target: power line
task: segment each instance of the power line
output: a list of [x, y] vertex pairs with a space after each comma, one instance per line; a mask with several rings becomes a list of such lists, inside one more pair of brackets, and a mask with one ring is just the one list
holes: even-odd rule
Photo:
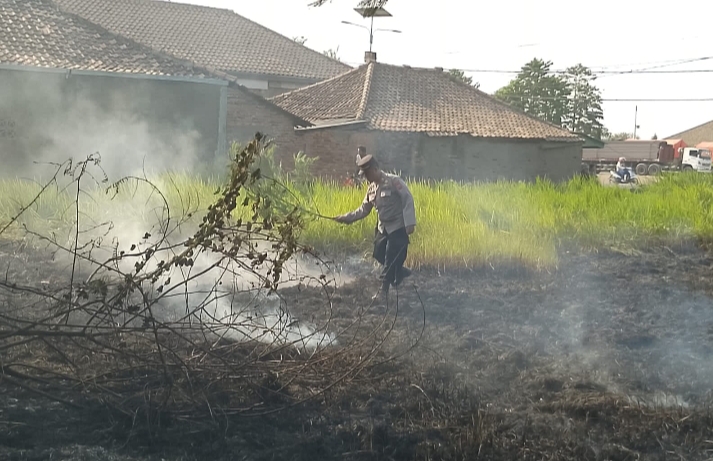
[[[599, 100], [602, 102], [713, 102], [713, 97], [708, 98], [603, 98]], [[533, 101], [542, 100], [561, 101], [570, 100], [577, 100], [577, 98], [566, 96], [537, 96], [522, 94], [515, 94], [509, 93], [508, 96], [515, 100], [526, 100]], [[582, 101], [582, 97], [578, 100]]]
[[604, 70], [616, 68], [628, 67], [649, 66], [649, 67], [638, 68], [640, 70], [644, 70], [665, 67], [669, 67], [685, 63], [713, 59], [713, 57], [706, 56], [706, 57], [689, 58], [681, 59], [673, 59], [658, 61], [652, 61], [621, 64], [594, 65], [588, 66], [592, 69], [597, 69]]
[[[705, 56], [703, 57], [666, 61], [661, 61], [656, 65], [644, 68], [621, 70], [607, 70], [607, 68], [618, 67], [622, 66], [599, 66], [590, 68], [593, 75], [630, 75], [653, 74], [684, 74], [713, 73], [713, 69], [662, 69], [662, 68], [691, 63], [713, 60], [713, 56]], [[479, 73], [512, 74], [518, 74], [522, 72], [522, 69], [515, 70], [495, 69], [478, 69], [456, 68], [464, 72]], [[567, 74], [567, 69], [549, 70], [549, 74]], [[360, 63], [348, 62], [352, 65], [362, 64]], [[600, 70], [593, 70], [598, 68]]]
[[[590, 71], [595, 75], [613, 75], [664, 74], [683, 74], [706, 73], [713, 73], [713, 69], [699, 69], [677, 70], [633, 70], [616, 71], [610, 70]], [[516, 74], [519, 74], [523, 70], [481, 69], [458, 69], [465, 72], [478, 73]], [[565, 70], [555, 70], [548, 73], [553, 74], [564, 74], [568, 72]]]
[[[591, 70], [592, 75], [635, 75], [658, 74], [702, 74], [713, 73], [713, 69], [695, 69], [665, 70], [641, 70], [631, 69], [629, 70], [618, 71], [610, 70]], [[507, 74], [516, 75], [522, 72], [522, 70], [485, 69], [475, 69], [459, 68], [455, 68], [464, 72], [474, 73]], [[548, 74], [566, 74], [567, 70], [550, 70]], [[348, 64], [354, 66], [360, 65], [364, 63], [350, 62], [345, 62]]]
[[641, 71], [645, 71], [654, 69], [658, 69], [666, 67], [670, 67], [678, 65], [710, 60], [713, 59], [713, 57], [709, 56], [703, 57], [678, 60], [678, 61], [666, 63], [663, 63], [656, 65], [638, 69]]
[[605, 98], [601, 100], [604, 102], [713, 102], [713, 98], [641, 98], [637, 99], [619, 98]]

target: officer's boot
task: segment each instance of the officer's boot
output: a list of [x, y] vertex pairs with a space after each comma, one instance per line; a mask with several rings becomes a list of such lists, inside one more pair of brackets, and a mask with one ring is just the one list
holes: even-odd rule
[[396, 287], [400, 285], [403, 281], [406, 278], [411, 276], [412, 275], [412, 271], [406, 267], [402, 267], [398, 272], [396, 278], [393, 285]]

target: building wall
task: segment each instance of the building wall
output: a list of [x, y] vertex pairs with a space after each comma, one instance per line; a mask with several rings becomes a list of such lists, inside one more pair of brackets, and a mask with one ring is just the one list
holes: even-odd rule
[[367, 150], [367, 154], [372, 154], [378, 159], [382, 168], [388, 171], [398, 172], [402, 174], [409, 174], [411, 170], [411, 160], [417, 139], [407, 134], [378, 132], [358, 127], [344, 128], [330, 128], [311, 130], [298, 133], [298, 137], [303, 140], [301, 145], [308, 156], [317, 158], [312, 171], [319, 176], [342, 179], [358, 171], [355, 164], [358, 146], [364, 146]]
[[303, 133], [305, 153], [310, 156], [319, 157], [314, 166], [315, 174], [338, 179], [355, 170], [354, 161], [358, 144], [366, 146], [368, 153], [374, 153], [384, 170], [395, 172], [405, 177], [428, 179], [451, 179], [463, 181], [488, 181], [503, 179], [531, 181], [538, 177], [546, 177], [556, 181], [566, 180], [579, 173], [582, 153], [581, 143], [550, 143], [542, 141], [488, 140], [462, 136], [431, 137], [424, 135], [338, 128], [330, 128]]
[[90, 75], [37, 69], [0, 69], [0, 156], [3, 162], [0, 175], [8, 176], [41, 177], [54, 171], [55, 167], [33, 163], [62, 162], [70, 158], [81, 160], [94, 153], [100, 153], [102, 166], [111, 180], [129, 174], [150, 173], [168, 168], [195, 170], [214, 158], [220, 146], [221, 84], [199, 82], [174, 81], [96, 73]]
[[493, 140], [474, 138], [468, 136], [450, 137], [431, 137], [423, 136], [421, 140], [419, 154], [415, 161], [414, 175], [431, 179], [452, 179], [464, 181], [491, 181], [500, 179], [530, 181], [540, 177], [558, 181], [567, 180], [578, 173], [581, 165], [582, 151], [581, 143], [561, 143], [541, 141]]
[[378, 152], [376, 148], [376, 138], [370, 132], [357, 128], [332, 128], [306, 131], [298, 134], [304, 145], [304, 151], [308, 156], [317, 158], [311, 170], [317, 175], [334, 179], [343, 179], [357, 172], [356, 161], [357, 147], [362, 145], [367, 148], [367, 153], [376, 153], [378, 159]]
[[235, 142], [242, 144], [250, 142], [254, 137], [255, 133], [259, 132], [272, 139], [275, 147], [275, 157], [282, 162], [285, 168], [292, 169], [294, 154], [305, 150], [304, 138], [297, 136], [294, 129], [294, 119], [285, 113], [258, 97], [249, 95], [231, 85], [228, 89], [227, 101], [226, 134], [228, 144]]

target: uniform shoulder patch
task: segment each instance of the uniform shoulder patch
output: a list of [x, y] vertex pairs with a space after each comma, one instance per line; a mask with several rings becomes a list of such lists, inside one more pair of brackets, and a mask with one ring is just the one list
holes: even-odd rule
[[397, 190], [401, 190], [403, 186], [402, 183], [402, 181], [398, 178], [393, 178], [392, 181], [392, 183]]

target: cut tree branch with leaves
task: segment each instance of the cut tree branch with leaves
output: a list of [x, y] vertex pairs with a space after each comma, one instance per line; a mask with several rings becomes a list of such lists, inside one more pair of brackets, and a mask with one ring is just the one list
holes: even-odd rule
[[[146, 178], [128, 177], [106, 186], [87, 185], [97, 158], [92, 156], [77, 168], [61, 164], [49, 183], [17, 211], [9, 223], [0, 223], [0, 256], [21, 255], [3, 259], [4, 275], [0, 283], [0, 382], [81, 410], [101, 409], [130, 430], [154, 433], [168, 421], [207, 424], [202, 430], [214, 431], [220, 417], [272, 414], [314, 398], [368, 370], [392, 332], [396, 318], [384, 316], [378, 324], [362, 321], [363, 309], [351, 324], [332, 325], [332, 299], [336, 284], [327, 275], [325, 264], [297, 240], [310, 214], [289, 194], [279, 193], [274, 179], [263, 176], [262, 160], [272, 143], [259, 134], [245, 147], [233, 146], [226, 180], [216, 191], [208, 208], [195, 206], [179, 187], [161, 188]], [[75, 217], [62, 228], [49, 219], [23, 219], [35, 203], [45, 203], [49, 189], [67, 190], [63, 177], [80, 191], [75, 200]], [[308, 323], [294, 319], [278, 289], [288, 283], [321, 295], [310, 299], [315, 319]], [[323, 273], [287, 270], [302, 255], [311, 258]], [[86, 216], [78, 211], [91, 198], [101, 216]], [[105, 216], [126, 219], [95, 224]], [[169, 203], [181, 203], [180, 209], [170, 208]]]

